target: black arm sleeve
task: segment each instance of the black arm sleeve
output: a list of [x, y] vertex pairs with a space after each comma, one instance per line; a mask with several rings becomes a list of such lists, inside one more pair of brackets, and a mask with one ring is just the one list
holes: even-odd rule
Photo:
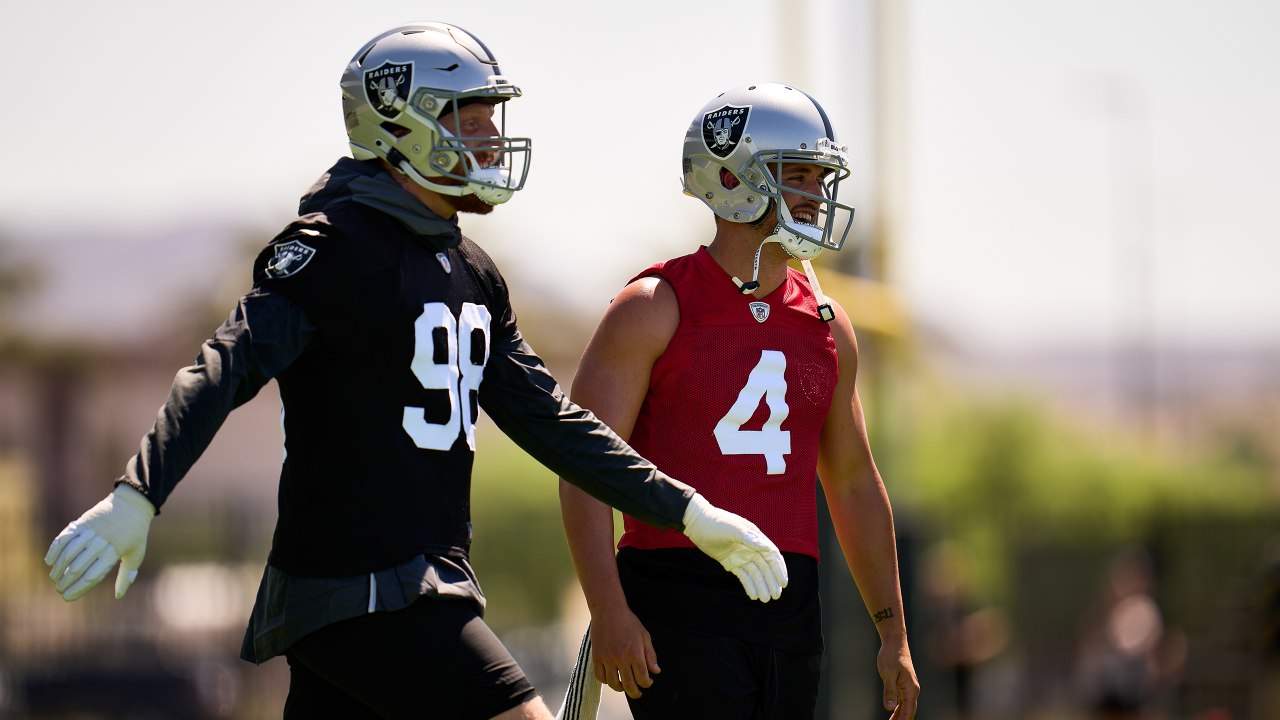
[[245, 295], [210, 339], [203, 344], [194, 364], [179, 371], [150, 431], [142, 439], [139, 452], [127, 464], [125, 475], [117, 481], [127, 483], [139, 490], [159, 509], [173, 489], [206, 449], [231, 411], [252, 399], [265, 384], [297, 358], [316, 334], [314, 326], [298, 306], [283, 296], [256, 289]]
[[639, 520], [658, 527], [681, 529], [684, 510], [695, 492], [693, 488], [662, 473], [590, 412], [567, 399], [539, 357], [515, 334], [513, 348], [499, 354], [488, 364], [479, 397], [480, 405], [504, 433], [541, 464], [598, 499]]

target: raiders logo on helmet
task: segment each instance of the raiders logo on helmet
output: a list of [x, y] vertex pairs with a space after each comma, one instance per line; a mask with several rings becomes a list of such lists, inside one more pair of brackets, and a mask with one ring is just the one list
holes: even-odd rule
[[408, 99], [409, 90], [412, 86], [412, 62], [398, 63], [389, 60], [376, 68], [366, 71], [364, 75], [366, 97], [371, 107], [382, 116], [391, 119], [399, 115], [404, 104]]
[[727, 105], [705, 114], [703, 118], [703, 140], [708, 150], [714, 155], [723, 158], [731, 154], [741, 140], [750, 112], [750, 106], [742, 107]]

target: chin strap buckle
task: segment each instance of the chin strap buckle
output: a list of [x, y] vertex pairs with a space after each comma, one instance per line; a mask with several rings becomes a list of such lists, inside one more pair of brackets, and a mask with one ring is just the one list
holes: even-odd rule
[[833, 321], [835, 317], [832, 305], [828, 301], [822, 290], [813, 267], [809, 259], [801, 259], [801, 263], [815, 296], [819, 318], [825, 322], [829, 322]]

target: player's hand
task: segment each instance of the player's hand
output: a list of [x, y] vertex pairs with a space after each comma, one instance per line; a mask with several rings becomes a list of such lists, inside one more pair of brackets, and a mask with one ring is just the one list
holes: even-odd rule
[[683, 517], [685, 535], [702, 551], [716, 560], [739, 579], [749, 597], [766, 603], [778, 598], [788, 583], [787, 569], [779, 550], [753, 523], [737, 515], [713, 506], [699, 494], [695, 494], [688, 504]]
[[653, 683], [652, 675], [660, 672], [650, 635], [637, 617], [626, 606], [609, 612], [593, 614], [591, 624], [591, 635], [593, 670], [596, 679], [616, 691], [625, 692], [630, 698], [640, 698], [643, 688], [651, 687]]
[[120, 566], [115, 585], [116, 599], [121, 598], [133, 582], [145, 555], [147, 535], [156, 508], [141, 493], [129, 485], [121, 483], [104, 499], [65, 528], [54, 540], [45, 556], [45, 562], [52, 567], [50, 575], [57, 590], [67, 602], [78, 599], [101, 581], [119, 561]]
[[900, 641], [884, 640], [877, 656], [877, 668], [883, 680], [883, 707], [891, 712], [890, 720], [912, 720], [916, 715], [920, 690], [920, 685], [914, 669], [909, 649], [905, 640]]

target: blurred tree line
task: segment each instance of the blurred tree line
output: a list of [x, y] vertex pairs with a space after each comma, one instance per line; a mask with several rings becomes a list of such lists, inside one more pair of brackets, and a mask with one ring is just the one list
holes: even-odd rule
[[1154, 446], [1148, 438], [1125, 434], [1122, 429], [1092, 424], [1089, 418], [1065, 420], [1032, 396], [967, 397], [939, 387], [931, 392], [928, 408], [917, 408], [897, 458], [898, 472], [909, 477], [896, 496], [940, 526], [974, 558], [979, 589], [992, 599], [1006, 598], [1011, 590], [1014, 551], [1029, 542], [1115, 545], [1146, 540], [1164, 524], [1178, 517], [1217, 517], [1228, 523], [1275, 514], [1277, 471], [1275, 448], [1265, 446], [1264, 427], [1232, 426], [1217, 429], [1207, 445]]

